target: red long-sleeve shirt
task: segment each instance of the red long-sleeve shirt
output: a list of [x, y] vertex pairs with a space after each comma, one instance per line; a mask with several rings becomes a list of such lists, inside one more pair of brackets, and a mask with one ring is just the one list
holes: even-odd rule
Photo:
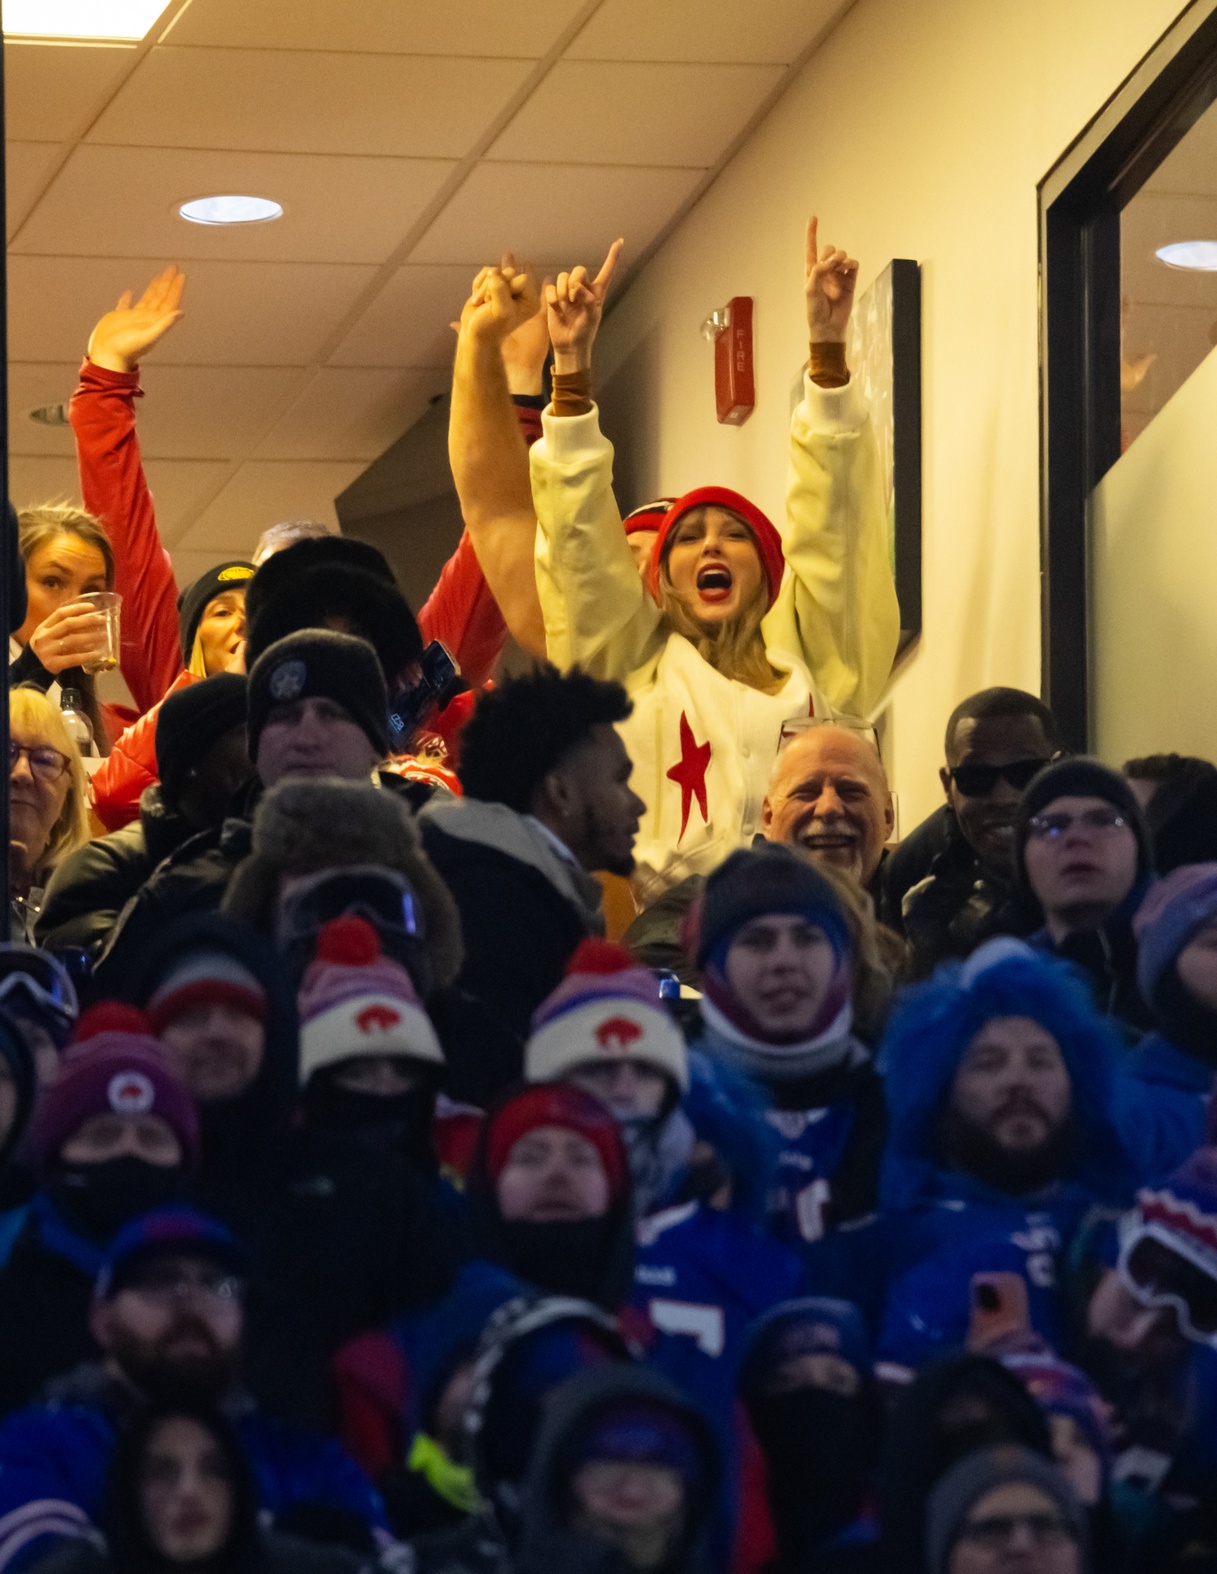
[[[142, 790], [157, 780], [155, 753], [156, 710], [169, 689], [192, 681], [182, 666], [176, 585], [169, 556], [159, 541], [153, 500], [142, 466], [135, 421], [135, 399], [142, 396], [137, 373], [109, 372], [86, 359], [70, 407], [85, 506], [104, 523], [116, 554], [116, 588], [122, 595], [122, 672], [142, 715], [115, 742], [113, 751], [93, 778], [94, 806], [107, 829], [115, 830], [135, 819]], [[488, 681], [506, 639], [506, 624], [484, 578], [467, 531], [442, 571], [436, 587], [417, 616], [424, 644], [439, 639], [453, 652], [467, 682], [476, 690]], [[520, 411], [532, 437], [533, 411]]]

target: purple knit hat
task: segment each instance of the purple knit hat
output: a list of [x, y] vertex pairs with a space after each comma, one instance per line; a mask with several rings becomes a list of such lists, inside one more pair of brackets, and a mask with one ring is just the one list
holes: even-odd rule
[[94, 1115], [113, 1112], [122, 1115], [153, 1114], [165, 1121], [176, 1134], [182, 1146], [184, 1167], [195, 1168], [199, 1157], [199, 1130], [197, 1112], [189, 1091], [176, 1073], [143, 1012], [116, 1002], [102, 1002], [80, 1016], [71, 1045], [61, 1058], [57, 1078], [47, 1090], [36, 1111], [29, 1138], [31, 1155], [39, 1172], [44, 1172], [66, 1140]]
[[684, 1093], [689, 1087], [687, 1052], [683, 1036], [663, 1004], [656, 975], [638, 964], [625, 948], [592, 937], [582, 941], [570, 958], [565, 979], [542, 1003], [532, 1019], [532, 1031], [525, 1053], [525, 1079], [530, 1082], [558, 1081], [576, 1067], [596, 1062], [630, 1060], [662, 1072]]
[[407, 968], [382, 953], [377, 931], [367, 920], [351, 914], [330, 920], [318, 932], [315, 956], [305, 972], [298, 997], [300, 1021], [300, 1078], [303, 1086], [317, 1069], [366, 1055], [392, 1056], [441, 1067], [446, 1063], [435, 1030], [421, 1003]]
[[1152, 1006], [1155, 991], [1165, 972], [1198, 931], [1217, 921], [1217, 863], [1181, 865], [1152, 885], [1134, 917], [1133, 928], [1138, 944], [1138, 985], [1144, 1000]]

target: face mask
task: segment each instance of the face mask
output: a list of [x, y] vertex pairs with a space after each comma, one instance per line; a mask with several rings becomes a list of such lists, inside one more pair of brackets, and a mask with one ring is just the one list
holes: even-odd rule
[[67, 1222], [87, 1238], [100, 1243], [108, 1242], [126, 1222], [177, 1201], [183, 1192], [183, 1178], [181, 1168], [155, 1166], [129, 1154], [94, 1164], [61, 1165], [47, 1183], [47, 1192]]
[[749, 1415], [766, 1460], [771, 1510], [784, 1562], [802, 1563], [831, 1536], [852, 1522], [860, 1512], [873, 1460], [876, 1429], [873, 1409], [866, 1396], [846, 1396], [807, 1386], [789, 1393], [759, 1396], [749, 1401]]
[[609, 1263], [617, 1222], [611, 1213], [600, 1217], [575, 1221], [533, 1222], [518, 1220], [503, 1222], [502, 1227], [508, 1267], [520, 1277], [548, 1293], [574, 1296], [596, 1301], [602, 1289]]
[[433, 1170], [436, 1164], [431, 1137], [434, 1097], [433, 1089], [421, 1087], [403, 1093], [386, 1096], [346, 1089], [322, 1076], [314, 1076], [304, 1096], [310, 1126], [328, 1131], [359, 1136], [381, 1148], [402, 1155], [411, 1163], [425, 1170]]

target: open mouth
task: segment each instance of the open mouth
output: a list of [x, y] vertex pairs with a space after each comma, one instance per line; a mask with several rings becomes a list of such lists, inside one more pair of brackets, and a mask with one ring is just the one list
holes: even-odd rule
[[729, 597], [733, 584], [733, 577], [726, 565], [710, 564], [700, 570], [697, 577], [697, 589], [700, 597], [703, 601], [712, 603], [724, 601]]
[[802, 833], [799, 838], [800, 844], [809, 850], [825, 852], [836, 850], [853, 850], [858, 840], [857, 835], [849, 830], [809, 830]]

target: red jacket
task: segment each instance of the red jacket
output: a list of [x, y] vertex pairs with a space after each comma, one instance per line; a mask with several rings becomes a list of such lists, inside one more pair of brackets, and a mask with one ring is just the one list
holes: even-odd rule
[[[108, 830], [116, 830], [136, 819], [142, 791], [157, 780], [155, 749], [156, 712], [167, 693], [196, 680], [182, 668], [175, 585], [168, 555], [160, 545], [152, 497], [143, 472], [135, 426], [134, 400], [142, 396], [136, 372], [124, 374], [99, 369], [86, 359], [70, 411], [76, 439], [83, 497], [89, 510], [104, 521], [116, 553], [116, 588], [123, 594], [123, 674], [142, 713], [119, 737], [92, 781], [95, 811]], [[488, 681], [507, 636], [506, 625], [482, 574], [468, 534], [464, 534], [417, 618], [423, 641], [442, 640], [454, 654], [467, 682], [476, 690]], [[534, 413], [524, 409], [521, 424]], [[455, 739], [445, 738], [453, 755]]]

